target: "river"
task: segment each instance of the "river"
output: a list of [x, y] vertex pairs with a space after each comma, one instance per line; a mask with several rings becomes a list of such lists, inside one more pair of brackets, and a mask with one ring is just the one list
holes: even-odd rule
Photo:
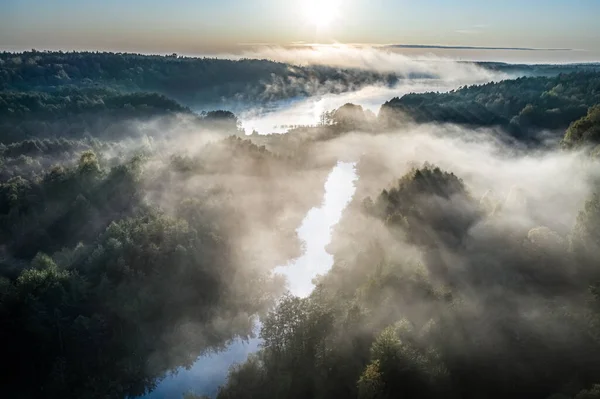
[[[310, 210], [297, 230], [299, 237], [304, 243], [305, 250], [303, 256], [276, 269], [276, 272], [287, 277], [290, 293], [303, 298], [311, 294], [314, 287], [312, 280], [318, 275], [327, 273], [333, 265], [333, 256], [324, 249], [330, 243], [332, 229], [339, 221], [344, 210], [353, 197], [356, 189], [355, 184], [357, 177], [354, 163], [346, 162], [338, 162], [329, 175], [325, 185], [325, 193], [321, 206]], [[167, 377], [159, 385], [156, 390], [144, 397], [146, 399], [180, 398], [184, 393], [190, 392], [212, 396], [216, 394], [218, 387], [224, 383], [230, 366], [244, 361], [249, 354], [258, 351], [261, 341], [258, 337], [248, 341], [236, 340], [223, 352], [200, 357], [190, 370], [181, 369], [175, 374]], [[257, 334], [260, 326], [256, 326]]]

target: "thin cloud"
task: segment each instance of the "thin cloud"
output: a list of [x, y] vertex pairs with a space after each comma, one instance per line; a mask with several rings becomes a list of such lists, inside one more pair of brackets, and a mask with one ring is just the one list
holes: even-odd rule
[[457, 33], [466, 34], [475, 34], [480, 32], [478, 30], [470, 29], [459, 29], [454, 31]]
[[[410, 44], [393, 44], [384, 46], [384, 48], [401, 49], [433, 49], [456, 50], [497, 50], [524, 51], [573, 51], [573, 49], [565, 48], [539, 48], [517, 47], [496, 47], [474, 46], [464, 46], [458, 45], [454, 46], [442, 45], [432, 45]], [[462, 30], [464, 32], [472, 32], [474, 31]]]

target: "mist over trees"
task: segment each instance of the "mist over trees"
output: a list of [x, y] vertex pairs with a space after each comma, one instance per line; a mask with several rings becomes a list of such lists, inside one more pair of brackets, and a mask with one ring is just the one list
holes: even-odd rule
[[[181, 366], [190, 366], [199, 354], [222, 347], [234, 337], [250, 337], [255, 316], [269, 309], [283, 284], [268, 273], [271, 268], [300, 253], [295, 230], [305, 212], [318, 203], [327, 169], [314, 168], [318, 176], [313, 188], [310, 169], [303, 177], [292, 170], [293, 163], [237, 137], [204, 146], [196, 156], [160, 155], [151, 148], [120, 160], [100, 159], [91, 148], [102, 151], [92, 143], [63, 141], [63, 147], [80, 154], [78, 161], [8, 178], [0, 185], [0, 235], [2, 242], [0, 315], [3, 327], [1, 335], [10, 345], [3, 350], [3, 391], [19, 397], [125, 397], [145, 394], [167, 372]], [[268, 242], [278, 242], [277, 250], [264, 247], [249, 234], [264, 230], [259, 240], [274, 235]], [[56, 142], [32, 142], [28, 145], [43, 153], [51, 151]], [[272, 191], [275, 185], [286, 199], [271, 201], [260, 193]], [[316, 191], [299, 199], [294, 185]], [[18, 152], [17, 145], [10, 145], [5, 152]], [[255, 193], [256, 201], [246, 197]]]
[[509, 203], [499, 203], [492, 209], [472, 197], [459, 177], [427, 164], [410, 172], [374, 199], [356, 200], [337, 228], [333, 244], [334, 268], [321, 279], [310, 298], [284, 298], [265, 320], [261, 334], [264, 339], [263, 349], [244, 364], [233, 367], [227, 383], [219, 393], [218, 398], [257, 398], [356, 397], [360, 398], [425, 397], [547, 398], [556, 393], [566, 397], [583, 397], [596, 381], [600, 372], [598, 330], [597, 260], [600, 236], [594, 232], [597, 219], [598, 194], [592, 194], [567, 237], [543, 227], [506, 224], [514, 209]]
[[190, 106], [206, 106], [217, 107], [225, 102], [248, 101], [256, 103], [289, 99], [296, 97], [353, 90], [369, 84], [393, 84], [399, 78], [393, 74], [383, 74], [365, 70], [335, 68], [324, 66], [296, 66], [264, 60], [244, 59], [236, 61], [224, 59], [171, 56], [153, 56], [117, 53], [79, 52], [49, 52], [31, 51], [20, 53], [0, 53], [0, 89], [18, 91], [51, 91], [67, 87], [108, 88], [129, 92], [155, 92], [165, 95]]
[[569, 126], [563, 141], [564, 146], [573, 147], [592, 146], [600, 144], [600, 105], [595, 105], [588, 110], [587, 115], [576, 121]]
[[[311, 95], [323, 90], [344, 91], [375, 83], [392, 84], [397, 76], [325, 67], [298, 67], [266, 61], [237, 61], [99, 53], [26, 52], [0, 54], [0, 332], [1, 396], [29, 398], [126, 398], [147, 394], [171, 371], [192, 365], [200, 355], [221, 350], [234, 340], [251, 338], [256, 321], [261, 320], [262, 348], [245, 362], [233, 366], [217, 398], [541, 398], [595, 398], [600, 391], [600, 175], [598, 167], [600, 80], [593, 68], [528, 66], [547, 75], [467, 87], [447, 93], [409, 94], [386, 103], [378, 115], [351, 103], [323, 113], [317, 126], [293, 128], [286, 134], [242, 136], [238, 117], [224, 106], [197, 113], [190, 108], [198, 101], [218, 103], [220, 98], [266, 101]], [[315, 280], [316, 288], [308, 298], [294, 297], [274, 269], [303, 254], [296, 230], [311, 207], [319, 206], [328, 174], [340, 159], [357, 161], [357, 192], [336, 228], [328, 250], [334, 257], [333, 269]], [[518, 68], [491, 63], [484, 68]]]
[[561, 138], [566, 128], [573, 122], [586, 115], [588, 108], [600, 103], [600, 79], [597, 72], [581, 72], [572, 74], [562, 74], [556, 77], [530, 77], [462, 88], [448, 93], [412, 94], [390, 100], [382, 106], [381, 115], [393, 124], [404, 115], [418, 123], [430, 122], [462, 124], [472, 126], [500, 126], [519, 139], [530, 139], [531, 132], [546, 130], [556, 133]]

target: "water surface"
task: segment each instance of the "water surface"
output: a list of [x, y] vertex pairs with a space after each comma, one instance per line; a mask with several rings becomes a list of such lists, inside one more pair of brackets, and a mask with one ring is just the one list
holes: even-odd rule
[[[356, 189], [355, 184], [356, 178], [355, 163], [338, 162], [330, 174], [325, 184], [325, 192], [323, 201], [320, 207], [311, 209], [307, 214], [298, 230], [299, 237], [304, 243], [304, 255], [289, 264], [276, 269], [276, 273], [286, 276], [290, 292], [296, 296], [305, 297], [311, 293], [314, 287], [312, 280], [318, 275], [327, 273], [333, 264], [333, 256], [324, 250], [330, 242], [332, 229], [339, 221], [345, 208], [352, 199]], [[164, 379], [152, 393], [145, 396], [146, 399], [180, 398], [184, 393], [190, 392], [212, 396], [216, 394], [218, 387], [224, 383], [230, 366], [245, 361], [249, 354], [258, 351], [261, 341], [258, 337], [248, 341], [236, 340], [223, 352], [200, 357], [190, 370], [181, 369], [175, 374]], [[261, 328], [257, 324], [256, 333]]]

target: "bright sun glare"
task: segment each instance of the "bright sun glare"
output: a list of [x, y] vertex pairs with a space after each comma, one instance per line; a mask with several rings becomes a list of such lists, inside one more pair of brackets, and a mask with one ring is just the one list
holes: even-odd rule
[[339, 17], [342, 3], [342, 0], [306, 0], [304, 5], [305, 9], [305, 17], [310, 23], [320, 28], [328, 27]]

